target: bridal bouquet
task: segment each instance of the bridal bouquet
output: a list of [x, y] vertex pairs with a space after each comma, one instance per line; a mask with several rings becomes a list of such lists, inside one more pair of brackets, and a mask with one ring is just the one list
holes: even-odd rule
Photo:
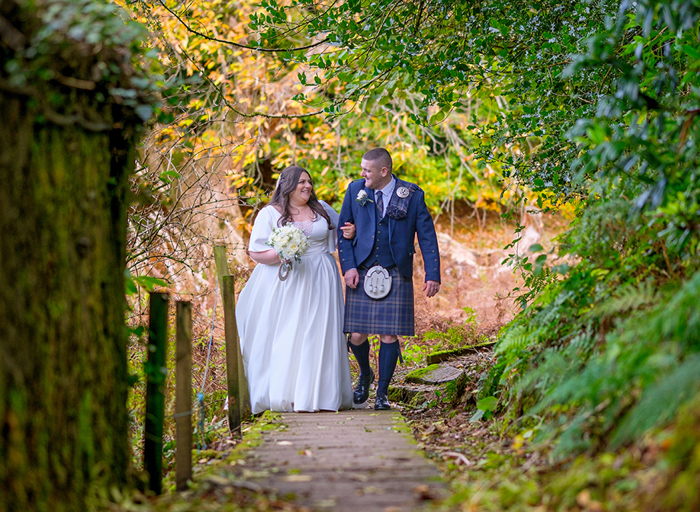
[[292, 261], [301, 262], [301, 257], [308, 249], [309, 245], [308, 238], [301, 229], [290, 223], [282, 227], [274, 228], [266, 244], [274, 249], [281, 259], [281, 265], [278, 274], [280, 280], [285, 280], [292, 268]]

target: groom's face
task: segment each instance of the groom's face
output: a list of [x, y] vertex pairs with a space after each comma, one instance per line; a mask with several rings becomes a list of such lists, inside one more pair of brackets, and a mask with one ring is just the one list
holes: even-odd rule
[[379, 160], [369, 161], [365, 159], [362, 159], [361, 166], [362, 170], [361, 175], [365, 180], [365, 187], [375, 190], [380, 190], [390, 182], [390, 172], [386, 167], [382, 167]]

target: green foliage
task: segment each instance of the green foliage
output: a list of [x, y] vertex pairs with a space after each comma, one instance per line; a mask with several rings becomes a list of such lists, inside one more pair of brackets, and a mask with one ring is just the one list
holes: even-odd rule
[[[553, 475], [523, 474], [511, 456], [487, 455], [477, 468], [493, 472], [487, 484], [467, 485], [462, 501], [477, 495], [488, 510], [585, 508], [585, 499], [609, 509], [639, 484], [630, 474], [635, 450], [625, 453], [625, 446], [670, 423], [696, 391], [700, 328], [699, 196], [700, 74], [699, 8], [694, 0], [533, 2], [490, 0], [486, 2], [359, 0], [328, 4], [310, 0], [283, 2], [266, 0], [250, 19], [257, 34], [249, 44], [289, 49], [279, 54], [284, 69], [298, 77], [297, 107], [323, 110], [326, 116], [280, 123], [280, 133], [256, 149], [256, 158], [242, 158], [245, 169], [234, 177], [237, 189], [251, 205], [269, 188], [277, 170], [291, 162], [307, 162], [320, 197], [336, 203], [367, 145], [387, 145], [395, 156], [399, 175], [421, 183], [435, 212], [455, 200], [506, 202], [510, 197], [497, 194], [501, 179], [516, 178], [518, 187], [538, 193], [537, 206], [547, 207], [571, 200], [577, 207], [577, 218], [554, 251], [527, 259], [510, 258], [524, 279], [517, 292], [522, 311], [501, 334], [496, 350], [498, 361], [479, 381], [477, 414], [484, 418], [505, 408], [505, 430], [518, 424], [510, 420], [538, 418], [537, 435], [542, 450], [572, 461], [567, 470]], [[210, 123], [230, 123], [230, 117], [210, 106], [238, 104], [200, 85], [192, 86], [196, 118], [179, 126], [173, 139], [201, 132]], [[470, 337], [471, 322], [432, 335], [448, 348]], [[677, 470], [691, 483], [698, 466], [687, 445], [675, 453], [692, 461]], [[422, 361], [425, 349], [412, 345], [403, 352], [408, 361]], [[158, 172], [153, 182], [165, 189], [178, 178]], [[193, 153], [191, 147], [173, 160], [177, 167]], [[231, 53], [216, 48], [215, 54], [229, 66]], [[196, 74], [212, 68], [194, 57]], [[686, 445], [698, 437], [691, 432], [678, 437]], [[448, 400], [454, 391], [446, 386], [439, 399]], [[619, 456], [603, 452], [610, 447], [623, 451]]]
[[[397, 158], [399, 173], [423, 184], [435, 210], [447, 203], [436, 198], [479, 200], [479, 186], [485, 183], [492, 191], [500, 178], [516, 178], [517, 184], [538, 194], [538, 206], [547, 207], [569, 201], [577, 205], [577, 219], [554, 252], [527, 259], [510, 258], [524, 278], [518, 298], [523, 310], [502, 333], [496, 351], [499, 361], [480, 380], [479, 400], [497, 396], [513, 416], [536, 413], [547, 420], [540, 438], [556, 440], [558, 453], [606, 449], [610, 440], [621, 444], [672, 419], [689, 395], [682, 393], [667, 400], [674, 386], [696, 386], [690, 367], [700, 349], [698, 301], [700, 174], [700, 100], [699, 7], [695, 0], [627, 1], [530, 2], [494, 0], [478, 3], [436, 0], [421, 2], [360, 0], [328, 4], [311, 0], [281, 2], [266, 0], [250, 19], [256, 36], [251, 44], [287, 50], [276, 54], [296, 75], [303, 90], [296, 98], [302, 105], [323, 110], [326, 118], [291, 122], [284, 127], [296, 134], [270, 143], [273, 170], [295, 160], [299, 140], [313, 157], [312, 174], [324, 177], [317, 186], [322, 199], [337, 200], [366, 146], [385, 141]], [[438, 336], [449, 347], [470, 333], [469, 322]], [[658, 400], [654, 421], [636, 421]], [[366, 118], [340, 117], [354, 109], [361, 109]], [[251, 160], [247, 178], [258, 172], [258, 163]]]
[[423, 364], [427, 355], [431, 352], [431, 347], [415, 343], [406, 344], [406, 345], [402, 351], [402, 357], [406, 365], [411, 366], [419, 366]]
[[482, 418], [488, 420], [496, 409], [498, 404], [498, 399], [493, 396], [488, 396], [481, 399], [476, 403], [477, 410], [470, 419], [470, 422], [474, 422], [478, 421]]
[[463, 307], [466, 314], [464, 322], [460, 325], [450, 324], [445, 331], [431, 330], [427, 331], [424, 335], [424, 340], [439, 340], [442, 348], [449, 350], [475, 345], [488, 341], [487, 337], [483, 335], [479, 335], [477, 319], [476, 320], [477, 313], [472, 307]]
[[615, 436], [611, 440], [611, 445], [614, 449], [624, 442], [633, 440], [656, 425], [663, 424], [673, 419], [681, 404], [685, 403], [700, 391], [700, 354], [693, 354], [679, 364], [675, 369], [671, 369], [664, 377], [647, 386], [638, 402], [616, 430]]
[[[35, 19], [35, 30], [22, 34], [23, 27], [17, 25], [15, 35], [22, 36], [10, 45], [0, 45], [3, 66], [0, 70], [0, 78], [3, 89], [32, 97], [44, 115], [38, 121], [47, 120], [62, 125], [78, 125], [90, 131], [105, 131], [113, 128], [111, 118], [117, 111], [123, 127], [136, 127], [149, 120], [159, 109], [158, 97], [162, 83], [154, 53], [148, 51], [142, 44], [149, 33], [142, 24], [130, 19], [122, 8], [112, 3], [96, 2], [92, 0], [49, 0], [33, 3], [27, 10]], [[104, 119], [98, 119], [94, 112], [86, 111], [98, 104], [102, 106]], [[108, 111], [115, 107], [115, 113]]]
[[679, 415], [677, 429], [670, 441], [670, 449], [665, 459], [666, 483], [653, 498], [659, 505], [658, 510], [672, 510], [682, 512], [690, 512], [700, 508], [700, 452], [697, 448], [700, 444], [700, 394], [696, 394], [695, 398], [683, 408]]

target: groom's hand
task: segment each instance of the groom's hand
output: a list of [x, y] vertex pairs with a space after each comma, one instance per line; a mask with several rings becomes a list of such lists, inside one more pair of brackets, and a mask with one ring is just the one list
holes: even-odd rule
[[347, 286], [353, 289], [357, 288], [359, 281], [359, 272], [354, 268], [347, 271], [344, 276], [345, 282]]
[[432, 297], [437, 294], [440, 288], [440, 283], [436, 281], [432, 281], [428, 280], [429, 281], [426, 281], [423, 289], [426, 293], [426, 295], [428, 298]]

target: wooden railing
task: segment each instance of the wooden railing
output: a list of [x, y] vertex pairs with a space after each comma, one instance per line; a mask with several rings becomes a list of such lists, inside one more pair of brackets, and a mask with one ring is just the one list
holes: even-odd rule
[[[148, 474], [150, 491], [160, 495], [162, 489], [163, 429], [165, 414], [165, 385], [167, 374], [166, 356], [167, 352], [167, 328], [169, 297], [168, 293], [154, 292], [150, 294], [148, 356], [145, 368], [147, 382], [144, 445], [144, 467]], [[176, 392], [175, 405], [176, 435], [176, 490], [185, 490], [192, 477], [192, 461], [193, 431], [192, 424], [193, 408], [191, 347], [192, 343], [192, 310], [190, 302], [178, 301], [176, 305], [176, 349], [175, 374]], [[214, 252], [224, 311], [229, 428], [232, 433], [240, 433], [241, 419], [251, 415], [247, 383], [245, 376], [235, 315], [235, 297], [234, 278], [229, 271], [224, 246], [216, 246]]]

